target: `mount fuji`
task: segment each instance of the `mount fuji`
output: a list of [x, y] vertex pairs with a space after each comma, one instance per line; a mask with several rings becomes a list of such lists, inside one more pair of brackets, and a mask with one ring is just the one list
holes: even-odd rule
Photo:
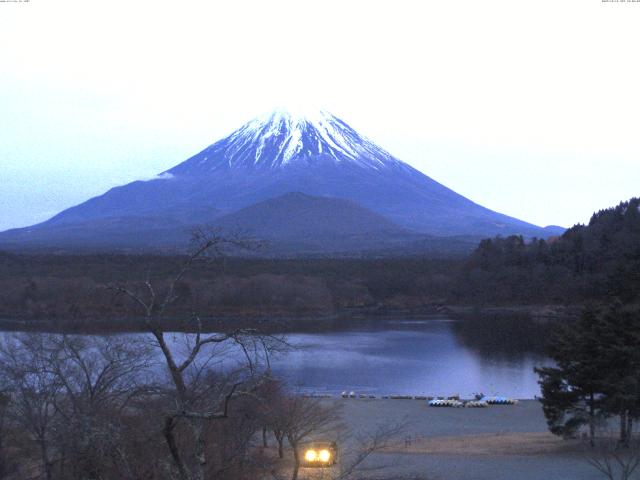
[[245, 234], [266, 239], [282, 252], [337, 252], [412, 248], [432, 242], [454, 245], [456, 241], [443, 241], [442, 237], [454, 237], [468, 241], [487, 236], [518, 234], [528, 237], [546, 237], [563, 232], [561, 227], [540, 227], [487, 209], [444, 186], [398, 159], [357, 132], [341, 119], [322, 111], [303, 116], [280, 110], [252, 121], [183, 162], [148, 181], [135, 181], [63, 211], [41, 224], [0, 233], [0, 246], [17, 248], [30, 247], [145, 249], [178, 248], [186, 243], [189, 229], [206, 223], [227, 232], [237, 228]]

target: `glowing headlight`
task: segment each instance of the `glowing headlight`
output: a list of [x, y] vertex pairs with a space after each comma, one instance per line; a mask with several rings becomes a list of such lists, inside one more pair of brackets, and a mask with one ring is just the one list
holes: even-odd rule
[[[305, 460], [309, 462], [315, 462], [318, 457], [318, 455], [316, 451], [312, 449], [305, 451]], [[321, 454], [325, 451], [324, 450], [320, 452]]]
[[326, 449], [322, 449], [319, 453], [318, 456], [320, 461], [323, 462], [327, 462], [331, 459], [331, 455], [330, 451]]
[[303, 468], [329, 468], [337, 464], [338, 452], [335, 442], [319, 441], [315, 441], [313, 442], [308, 442], [300, 446], [298, 451], [299, 458], [301, 459], [300, 466]]

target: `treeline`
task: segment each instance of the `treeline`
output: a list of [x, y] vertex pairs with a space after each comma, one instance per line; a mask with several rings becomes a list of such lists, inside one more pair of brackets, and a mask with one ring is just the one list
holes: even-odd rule
[[[380, 259], [275, 259], [201, 258], [176, 287], [180, 297], [167, 316], [180, 316], [185, 312], [197, 311], [204, 319], [212, 317], [233, 317], [322, 316], [362, 309], [419, 309], [435, 303], [443, 303], [454, 282], [451, 273], [458, 265], [455, 261], [420, 258]], [[109, 255], [88, 256], [22, 255], [5, 255], [0, 258], [0, 318], [12, 319], [76, 321], [98, 319], [116, 321], [131, 316], [131, 301], [124, 297], [116, 297], [102, 287], [113, 282], [125, 282], [132, 288], [144, 287], [144, 279], [161, 282], [185, 260], [180, 257]]]
[[[468, 259], [398, 258], [308, 258], [286, 259], [244, 258], [202, 258], [177, 286], [179, 299], [169, 316], [197, 310], [205, 318], [321, 317], [358, 312], [424, 312], [435, 305], [577, 305], [592, 301], [603, 301], [615, 297], [627, 303], [637, 302], [640, 290], [640, 200], [634, 199], [593, 215], [588, 225], [576, 225], [556, 239], [527, 241], [519, 236], [483, 240]], [[97, 254], [93, 255], [25, 255], [0, 253], [0, 319], [47, 319], [64, 323], [74, 319], [86, 323], [98, 318], [106, 322], [126, 321], [132, 307], [125, 298], [114, 299], [101, 287], [115, 281], [126, 282], [134, 289], [144, 284], [145, 279], [160, 280], [183, 263], [183, 256]]]
[[538, 239], [528, 242], [518, 236], [483, 240], [459, 274], [460, 280], [453, 292], [452, 300], [476, 303], [543, 303], [556, 304], [583, 303], [589, 301], [607, 301], [613, 297], [628, 304], [640, 300], [640, 199], [634, 198], [615, 207], [598, 212], [593, 215], [588, 225], [576, 225], [561, 236], [547, 241]]

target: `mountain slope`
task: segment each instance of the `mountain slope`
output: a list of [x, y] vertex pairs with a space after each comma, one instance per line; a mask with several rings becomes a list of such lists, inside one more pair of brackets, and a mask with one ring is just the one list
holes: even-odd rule
[[[340, 119], [324, 112], [304, 117], [279, 111], [254, 120], [180, 164], [148, 181], [139, 181], [111, 189], [103, 195], [66, 210], [41, 225], [0, 234], [0, 245], [8, 240], [17, 241], [21, 238], [46, 243], [50, 231], [58, 232], [56, 238], [62, 237], [66, 225], [70, 227], [68, 241], [72, 242], [84, 223], [88, 228], [99, 219], [120, 218], [146, 218], [180, 225], [206, 223], [254, 204], [292, 192], [301, 192], [308, 195], [349, 200], [385, 218], [398, 226], [428, 235], [451, 236], [487, 236], [519, 234], [529, 237], [546, 237], [563, 232], [558, 228], [545, 229], [487, 209], [454, 192], [401, 161], [359, 134]], [[164, 237], [150, 240], [149, 247], [164, 243]], [[126, 228], [120, 234], [126, 237]]]
[[401, 247], [424, 236], [413, 233], [394, 224], [383, 217], [349, 200], [312, 196], [297, 192], [293, 192], [278, 197], [259, 202], [214, 221], [213, 226], [228, 235], [240, 234], [268, 241], [270, 251], [301, 253], [364, 251], [383, 248]]

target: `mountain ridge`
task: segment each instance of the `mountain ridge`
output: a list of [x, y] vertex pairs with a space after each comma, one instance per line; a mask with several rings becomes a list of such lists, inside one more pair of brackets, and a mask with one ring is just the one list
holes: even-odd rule
[[[293, 192], [300, 192], [306, 195], [347, 200], [382, 217], [401, 228], [428, 236], [462, 236], [481, 237], [518, 234], [528, 237], [547, 237], [559, 234], [563, 229], [543, 228], [485, 208], [437, 182], [389, 153], [351, 128], [346, 122], [326, 112], [309, 117], [293, 116], [281, 110], [248, 122], [227, 136], [151, 180], [138, 181], [114, 188], [101, 195], [63, 211], [41, 224], [0, 234], [0, 245], [7, 240], [46, 243], [48, 230], [57, 232], [57, 238], [64, 237], [63, 230], [69, 229], [68, 243], [72, 243], [84, 223], [87, 228], [95, 228], [97, 220], [120, 217], [153, 219], [161, 224], [163, 219], [176, 225], [209, 223], [257, 203]], [[151, 236], [150, 247], [164, 242]], [[93, 233], [98, 236], [104, 234], [98, 229]], [[118, 237], [127, 237], [124, 230]], [[90, 232], [82, 234], [88, 238]]]

